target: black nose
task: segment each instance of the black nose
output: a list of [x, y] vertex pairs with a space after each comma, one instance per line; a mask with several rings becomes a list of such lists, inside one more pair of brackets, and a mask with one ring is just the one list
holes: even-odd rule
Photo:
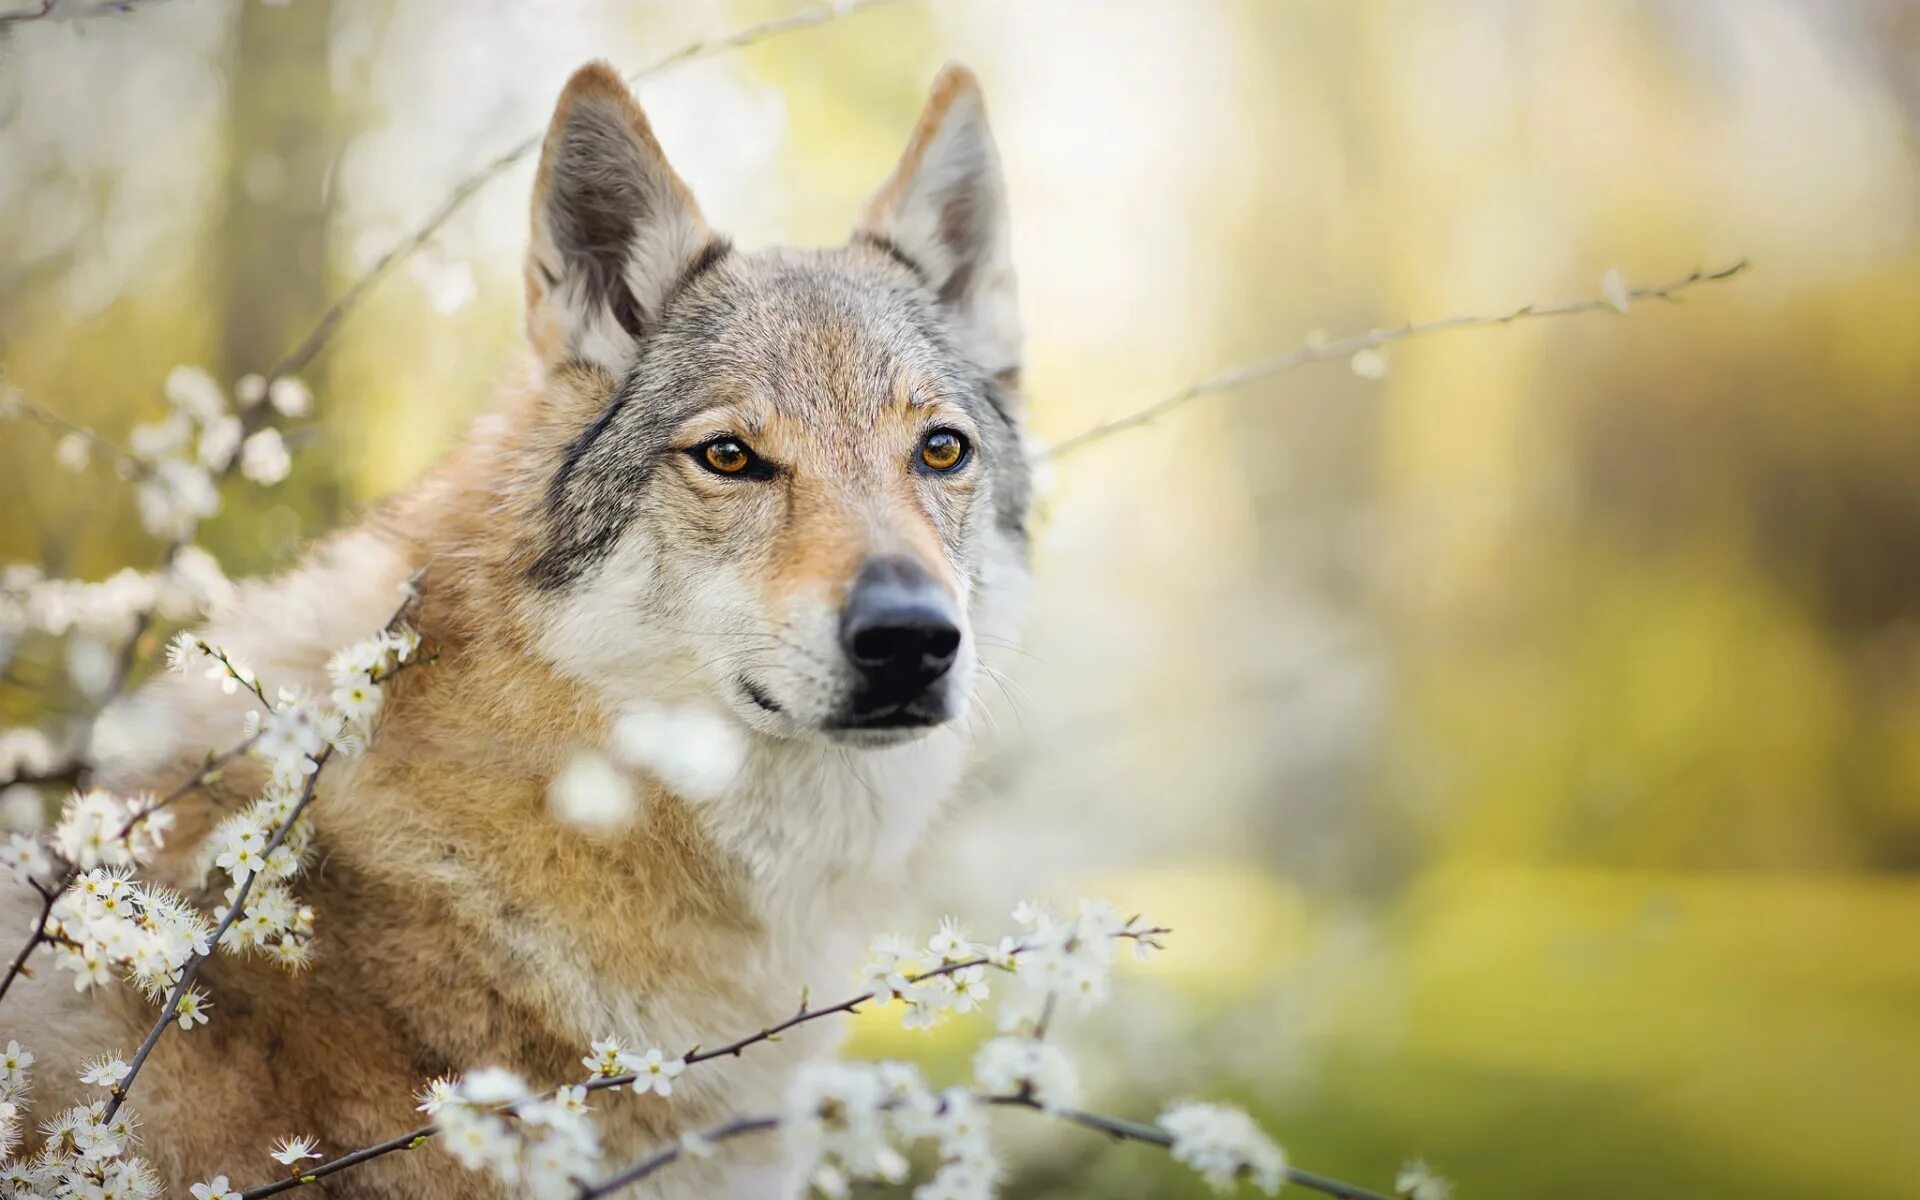
[[954, 604], [930, 573], [916, 561], [898, 556], [870, 559], [856, 580], [841, 616], [840, 638], [847, 657], [863, 674], [878, 703], [901, 703], [919, 695], [952, 667], [961, 639]]

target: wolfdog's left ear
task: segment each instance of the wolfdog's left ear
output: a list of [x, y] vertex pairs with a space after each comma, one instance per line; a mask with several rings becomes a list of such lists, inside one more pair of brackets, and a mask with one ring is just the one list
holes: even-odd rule
[[709, 246], [712, 237], [689, 190], [668, 164], [635, 97], [613, 67], [599, 61], [580, 68], [565, 85], [545, 138], [533, 193], [531, 238], [525, 266], [527, 334], [543, 361], [550, 364], [576, 358], [588, 360], [618, 374], [656, 320], [677, 279]]
[[880, 241], [915, 265], [947, 306], [968, 339], [968, 349], [984, 369], [995, 375], [1019, 367], [1022, 338], [1010, 244], [1008, 211], [1000, 165], [977, 82], [967, 68], [949, 64], [938, 77], [911, 141], [892, 175], [870, 199], [859, 224], [859, 234]]

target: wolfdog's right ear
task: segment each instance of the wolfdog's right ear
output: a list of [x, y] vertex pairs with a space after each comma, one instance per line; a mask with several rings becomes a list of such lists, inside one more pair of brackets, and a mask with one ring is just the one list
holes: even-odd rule
[[593, 62], [576, 71], [563, 90], [544, 141], [533, 194], [530, 243], [525, 266], [527, 335], [545, 364], [585, 359], [618, 375], [656, 319], [676, 280], [706, 249], [712, 237], [689, 190], [667, 162], [635, 97], [617, 72], [604, 62]]

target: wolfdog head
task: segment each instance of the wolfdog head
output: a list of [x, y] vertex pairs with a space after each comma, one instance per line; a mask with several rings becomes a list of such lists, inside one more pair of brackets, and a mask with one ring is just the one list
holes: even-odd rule
[[1029, 482], [1016, 385], [1020, 337], [1002, 181], [978, 86], [963, 68], [945, 70], [896, 170], [871, 199], [846, 245], [825, 249], [737, 250], [709, 229], [621, 78], [597, 63], [575, 73], [561, 96], [541, 153], [525, 272], [528, 333], [549, 378], [592, 393], [545, 489], [543, 529], [526, 568], [540, 600], [548, 654], [612, 702], [703, 695], [763, 733], [868, 746], [895, 744], [958, 716], [971, 701], [982, 640], [1008, 634], [1009, 601], [1022, 590]]

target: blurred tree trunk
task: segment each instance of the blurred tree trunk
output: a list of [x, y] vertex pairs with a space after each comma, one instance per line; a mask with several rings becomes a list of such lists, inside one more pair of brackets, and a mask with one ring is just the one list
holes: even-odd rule
[[[350, 124], [339, 108], [330, 77], [330, 37], [334, 5], [328, 0], [303, 0], [283, 7], [242, 0], [230, 70], [228, 152], [223, 223], [215, 232], [224, 307], [218, 359], [225, 382], [268, 369], [316, 323], [332, 298], [328, 266], [335, 172]], [[204, 530], [203, 541], [231, 569], [247, 574], [273, 563], [286, 548], [337, 522], [341, 501], [333, 464], [317, 454], [296, 458], [296, 476], [266, 496], [244, 482], [227, 485], [229, 516]], [[324, 360], [300, 371], [318, 393], [324, 394]]]
[[318, 318], [328, 302], [327, 249], [332, 197], [331, 179], [344, 135], [336, 115], [329, 73], [329, 35], [333, 5], [326, 0], [304, 0], [287, 6], [242, 3], [230, 81], [230, 125], [225, 220], [218, 234], [224, 262], [225, 306], [222, 358], [227, 381], [268, 368]]

